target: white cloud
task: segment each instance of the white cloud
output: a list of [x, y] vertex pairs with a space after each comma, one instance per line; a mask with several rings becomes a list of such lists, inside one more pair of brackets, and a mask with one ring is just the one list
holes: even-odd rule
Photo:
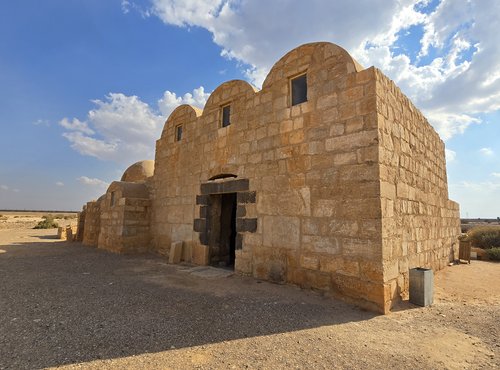
[[492, 172], [494, 173], [491, 173], [491, 176], [495, 177], [500, 178], [500, 173], [496, 172]]
[[[179, 26], [197, 26], [205, 28], [212, 33], [214, 42], [222, 47], [222, 55], [247, 63], [247, 76], [254, 78], [252, 82], [259, 85], [270, 68], [282, 55], [299, 44], [321, 40], [332, 40], [349, 49], [353, 49], [360, 45], [366, 37], [373, 37], [391, 21], [393, 13], [402, 7], [399, 3], [407, 4], [409, 0], [361, 0], [353, 2], [323, 1], [310, 2], [253, 0], [248, 1], [214, 0], [209, 1], [201, 0], [152, 0], [153, 8], [151, 12], [167, 24]], [[377, 17], [372, 16], [376, 13]]]
[[141, 160], [154, 158], [155, 142], [160, 136], [165, 120], [175, 107], [181, 104], [190, 104], [199, 107], [203, 107], [209, 95], [202, 86], [191, 92], [178, 97], [174, 92], [166, 91], [157, 102], [158, 108], [153, 108], [136, 96], [129, 96], [119, 93], [111, 93], [107, 95], [105, 100], [92, 100], [97, 107], [89, 111], [86, 120], [80, 120], [76, 118], [70, 120], [66, 118], [60, 121], [60, 125], [68, 130], [63, 135], [71, 144], [72, 148], [82, 154], [105, 160], [112, 160], [126, 165]]
[[20, 190], [16, 188], [11, 189], [9, 186], [3, 184], [1, 185], [0, 186], [0, 190], [6, 191], [19, 192], [20, 192]]
[[46, 127], [50, 126], [50, 124], [48, 120], [42, 119], [38, 119], [32, 124], [39, 126], [48, 126]]
[[83, 184], [91, 186], [93, 186], [105, 188], [109, 186], [110, 185], [106, 182], [97, 178], [90, 178], [86, 176], [82, 176], [76, 179]]
[[60, 181], [58, 181], [54, 184], [59, 187], [65, 186], [64, 185], [64, 183]]
[[126, 0], [122, 0], [121, 4], [121, 8], [123, 13], [126, 14], [130, 12], [130, 6], [131, 6], [130, 2]]
[[494, 155], [494, 151], [490, 148], [486, 147], [482, 148], [478, 151], [483, 155], [488, 157]]
[[448, 149], [445, 149], [445, 151], [446, 159], [447, 163], [453, 162], [456, 158], [456, 152], [452, 150]]
[[[480, 123], [479, 114], [500, 110], [500, 50], [497, 46], [499, 0], [442, 0], [432, 13], [426, 14], [420, 9], [430, 1], [392, 0], [364, 0], [348, 2], [331, 1], [297, 2], [290, 0], [272, 2], [265, 0], [214, 0], [210, 1], [194, 0], [153, 0], [151, 14], [158, 16], [164, 23], [183, 27], [200, 26], [212, 33], [214, 42], [222, 48], [222, 55], [242, 62], [248, 79], [259, 86], [270, 68], [284, 53], [302, 43], [321, 40], [335, 42], [348, 50], [365, 66], [375, 65], [392, 78], [428, 117], [444, 139], [463, 133], [470, 124]], [[413, 54], [397, 48], [402, 33], [407, 33], [412, 25], [423, 32], [417, 50]]]
[[87, 123], [81, 121], [74, 117], [72, 121], [71, 121], [67, 118], [63, 118], [63, 119], [59, 121], [59, 125], [71, 131], [77, 131], [90, 135], [94, 134], [94, 131], [89, 128]]
[[163, 96], [158, 102], [159, 109], [163, 116], [168, 117], [173, 110], [178, 106], [182, 104], [188, 104], [199, 108], [203, 108], [210, 94], [205, 92], [203, 85], [198, 88], [193, 90], [193, 94], [189, 93], [184, 94], [182, 97], [178, 96], [174, 93], [166, 90]]

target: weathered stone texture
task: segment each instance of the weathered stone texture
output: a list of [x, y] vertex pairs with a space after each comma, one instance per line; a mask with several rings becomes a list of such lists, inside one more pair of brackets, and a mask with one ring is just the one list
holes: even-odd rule
[[86, 213], [86, 205], [82, 206], [82, 211], [78, 213], [77, 226], [77, 228], [76, 241], [81, 242], [83, 241], [84, 229]]
[[390, 292], [389, 297], [390, 301], [386, 302], [389, 306], [401, 298], [408, 299], [409, 269], [417, 267], [425, 267], [437, 270], [444, 268], [450, 260], [457, 258], [458, 248], [457, 237], [460, 233], [460, 224], [458, 204], [448, 199], [448, 194], [444, 144], [432, 127], [425, 118], [390, 80], [377, 70], [376, 74], [377, 92], [377, 107], [379, 128], [380, 152], [379, 159], [381, 189], [384, 280], [384, 284]]
[[101, 207], [100, 230], [97, 247], [120, 253], [142, 253], [149, 250], [150, 240], [150, 214], [151, 202], [149, 198], [149, 191], [146, 183], [133, 183], [119, 182], [115, 181], [110, 186], [105, 196], [101, 202]]
[[85, 209], [86, 210], [85, 215], [83, 234], [83, 238], [82, 243], [85, 245], [97, 247], [100, 230], [101, 209], [100, 206], [102, 200], [102, 196], [99, 200], [95, 201], [87, 202]]

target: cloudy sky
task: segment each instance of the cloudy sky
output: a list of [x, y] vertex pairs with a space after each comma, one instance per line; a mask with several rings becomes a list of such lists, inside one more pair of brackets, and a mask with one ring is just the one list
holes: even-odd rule
[[273, 63], [289, 50], [303, 43], [314, 41], [331, 41], [345, 48], [365, 67], [375, 65], [396, 82], [425, 114], [446, 143], [450, 197], [460, 203], [463, 217], [500, 217], [500, 48], [497, 40], [500, 33], [500, 0], [362, 0], [354, 1], [308, 0], [81, 0], [17, 0], [0, 2], [0, 209], [51, 209], [78, 210], [84, 202], [102, 194], [110, 182], [119, 178], [126, 167], [137, 160], [154, 158], [154, 142], [160, 135], [165, 119], [178, 104], [187, 103], [202, 107], [210, 92], [228, 79], [245, 79], [259, 87]]

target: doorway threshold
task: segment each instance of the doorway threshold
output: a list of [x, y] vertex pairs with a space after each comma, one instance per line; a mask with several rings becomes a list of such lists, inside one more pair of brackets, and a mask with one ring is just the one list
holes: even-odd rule
[[234, 270], [226, 268], [219, 268], [211, 266], [197, 266], [181, 270], [190, 274], [196, 276], [204, 278], [225, 278], [234, 275]]

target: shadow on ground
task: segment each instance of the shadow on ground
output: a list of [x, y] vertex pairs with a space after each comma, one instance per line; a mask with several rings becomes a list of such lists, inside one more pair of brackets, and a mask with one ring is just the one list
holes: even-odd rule
[[154, 256], [122, 256], [74, 243], [43, 241], [1, 247], [7, 252], [0, 255], [0, 342], [0, 368], [36, 368], [122, 357], [231, 340], [370, 319], [374, 314], [365, 312], [341, 302], [292, 287], [275, 285], [237, 276], [209, 279], [194, 276], [175, 266], [167, 265], [164, 259]]

